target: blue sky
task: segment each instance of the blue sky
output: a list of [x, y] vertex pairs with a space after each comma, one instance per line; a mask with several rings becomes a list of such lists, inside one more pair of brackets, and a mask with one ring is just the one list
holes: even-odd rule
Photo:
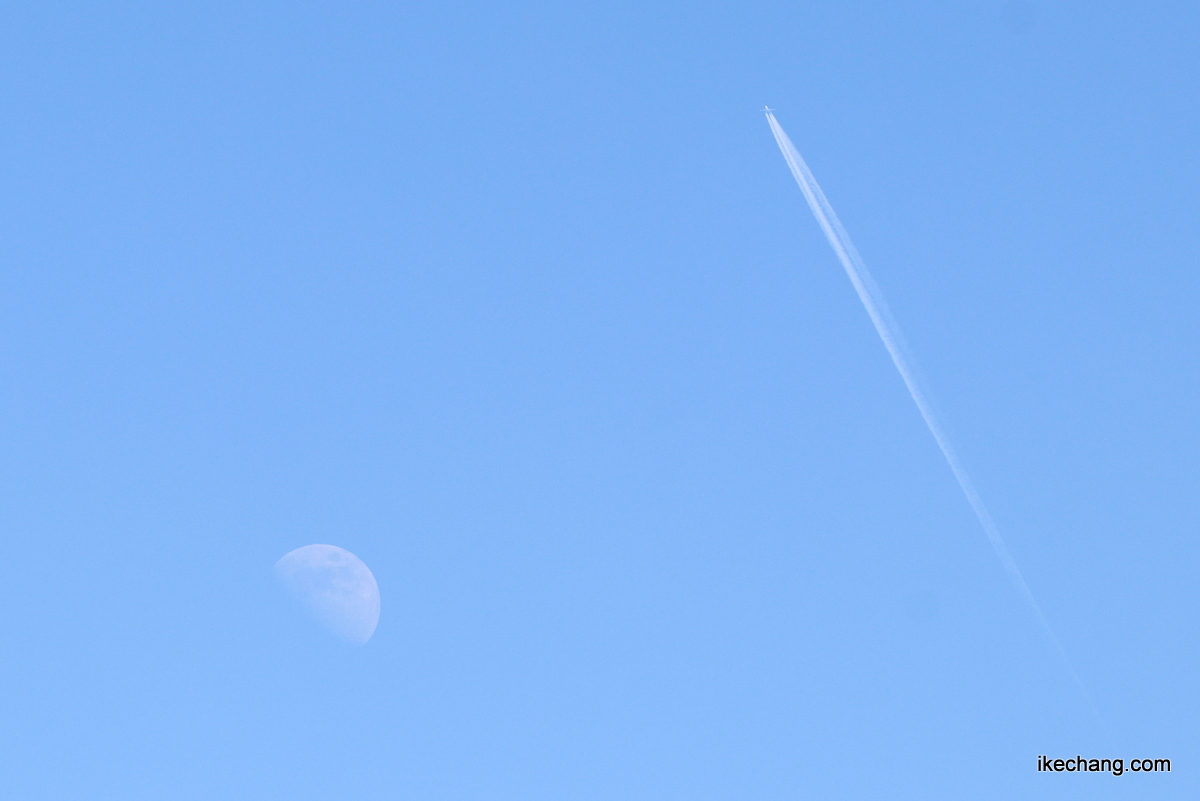
[[[8, 4], [0, 13], [0, 247], [1, 519], [12, 564], [0, 589], [5, 655], [0, 662], [0, 790], [27, 799], [1195, 798], [1197, 716], [1198, 342], [1199, 12], [1187, 3], [206, 4]], [[823, 186], [903, 326], [948, 426], [1041, 606], [1097, 704], [1098, 723], [1009, 584], [789, 173], [759, 109], [769, 103]], [[383, 611], [373, 640], [352, 649], [307, 624], [272, 582], [272, 563], [308, 543], [333, 543], [359, 555], [378, 578]], [[1171, 775], [1038, 775], [1036, 757], [1170, 757]]]

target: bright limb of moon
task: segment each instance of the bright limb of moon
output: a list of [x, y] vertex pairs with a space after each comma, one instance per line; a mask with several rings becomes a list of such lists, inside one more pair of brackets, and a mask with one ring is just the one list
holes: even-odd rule
[[281, 583], [307, 610], [315, 620], [339, 638], [355, 644], [365, 644], [375, 632], [380, 612], [380, 599], [377, 582], [368, 567], [355, 554], [333, 545], [313, 544], [290, 551], [275, 564], [274, 571]]

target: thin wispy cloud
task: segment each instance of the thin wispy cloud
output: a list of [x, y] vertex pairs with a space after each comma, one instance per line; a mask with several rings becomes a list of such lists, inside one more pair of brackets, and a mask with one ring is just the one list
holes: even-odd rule
[[767, 108], [766, 116], [776, 140], [817, 221], [846, 272], [928, 428], [932, 434], [1006, 573], [1038, 622], [1093, 711], [1095, 707], [1062, 646], [1020, 572], [998, 528], [941, 424], [935, 416], [928, 391], [923, 387], [913, 359], [900, 331], [881, 293], [848, 235], [807, 165], [778, 122], [771, 110]]

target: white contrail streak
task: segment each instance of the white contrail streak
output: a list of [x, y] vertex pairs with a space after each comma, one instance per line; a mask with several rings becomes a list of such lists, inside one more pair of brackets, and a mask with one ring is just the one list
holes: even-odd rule
[[902, 336], [879, 289], [808, 167], [769, 109], [766, 115], [772, 131], [787, 163], [818, 222], [843, 266], [932, 435], [936, 441], [1000, 561], [1021, 596], [1030, 608], [1090, 705], [1090, 698], [1014, 561], [997, 527], [963, 465], [934, 414], [926, 391], [922, 388]]

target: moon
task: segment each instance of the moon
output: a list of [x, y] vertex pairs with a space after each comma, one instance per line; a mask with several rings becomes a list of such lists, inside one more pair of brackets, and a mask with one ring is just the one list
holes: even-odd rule
[[296, 549], [286, 554], [275, 564], [274, 571], [281, 584], [303, 605], [313, 619], [338, 638], [357, 645], [365, 644], [375, 632], [380, 612], [380, 599], [377, 582], [369, 568], [353, 553], [333, 545], [313, 544]]

